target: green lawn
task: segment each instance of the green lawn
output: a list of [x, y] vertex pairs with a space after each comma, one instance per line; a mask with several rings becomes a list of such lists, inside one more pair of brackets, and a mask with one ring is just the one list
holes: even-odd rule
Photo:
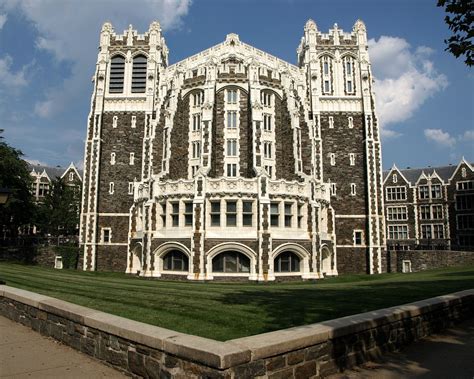
[[0, 278], [6, 281], [8, 285], [36, 292], [117, 315], [182, 332], [220, 340], [226, 340], [335, 318], [401, 304], [474, 287], [474, 266], [443, 269], [407, 274], [355, 275], [311, 282], [256, 284], [175, 282], [143, 279], [116, 273], [96, 273], [64, 270], [60, 271], [32, 266], [0, 263]]

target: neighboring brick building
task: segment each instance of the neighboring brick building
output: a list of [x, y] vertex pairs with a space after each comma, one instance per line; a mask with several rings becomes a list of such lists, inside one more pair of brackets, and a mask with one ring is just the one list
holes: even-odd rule
[[335, 26], [327, 34], [319, 32], [314, 21], [308, 20], [297, 54], [297, 65], [293, 65], [242, 42], [236, 34], [229, 34], [224, 42], [172, 65], [168, 65], [168, 51], [158, 23], [154, 21], [142, 36], [130, 27], [121, 36], [115, 33], [110, 23], [104, 24], [101, 33], [87, 133], [80, 238], [84, 253], [83, 269], [125, 271], [151, 277], [185, 278], [198, 280], [227, 279], [273, 280], [293, 277], [311, 279], [351, 272], [379, 273], [385, 270], [383, 261], [385, 244], [380, 139], [374, 99], [365, 25], [358, 20], [349, 34]]
[[384, 172], [385, 211], [387, 230], [387, 249], [392, 250], [430, 249], [436, 250], [445, 249], [474, 251], [474, 166], [463, 159], [457, 166], [430, 167], [426, 168], [400, 170], [395, 166], [389, 171]]

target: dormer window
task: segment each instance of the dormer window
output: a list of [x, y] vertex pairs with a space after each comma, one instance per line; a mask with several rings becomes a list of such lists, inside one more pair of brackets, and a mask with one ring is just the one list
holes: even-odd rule
[[112, 57], [111, 62], [110, 70], [109, 93], [123, 93], [124, 84], [125, 62], [125, 58], [119, 55]]
[[147, 58], [143, 55], [138, 55], [133, 59], [132, 80], [132, 84], [131, 93], [145, 93], [146, 87], [146, 80], [147, 62]]

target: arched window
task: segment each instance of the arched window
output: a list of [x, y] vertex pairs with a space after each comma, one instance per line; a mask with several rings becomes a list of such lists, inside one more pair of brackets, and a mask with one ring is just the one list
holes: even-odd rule
[[325, 94], [332, 94], [332, 59], [328, 56], [324, 56], [321, 61], [322, 67], [321, 72], [322, 70], [322, 93]]
[[300, 272], [300, 259], [295, 253], [288, 251], [284, 251], [275, 258], [274, 263], [274, 272]]
[[245, 255], [239, 252], [233, 251], [228, 251], [220, 254], [215, 257], [212, 261], [212, 266], [213, 272], [232, 273], [250, 273], [250, 259]]
[[132, 82], [132, 93], [144, 93], [146, 88], [146, 80], [147, 62], [147, 58], [142, 55], [138, 55], [133, 59]]
[[123, 93], [124, 83], [125, 62], [125, 58], [119, 55], [112, 57], [111, 62], [110, 72], [109, 91], [111, 93]]
[[163, 258], [163, 271], [188, 271], [189, 265], [189, 261], [187, 255], [182, 252], [178, 250], [172, 250], [166, 254]]
[[343, 71], [344, 69], [345, 87], [344, 89], [346, 94], [354, 94], [355, 92], [354, 79], [354, 72], [355, 68], [354, 64], [354, 60], [352, 57], [348, 56], [343, 59], [344, 64]]

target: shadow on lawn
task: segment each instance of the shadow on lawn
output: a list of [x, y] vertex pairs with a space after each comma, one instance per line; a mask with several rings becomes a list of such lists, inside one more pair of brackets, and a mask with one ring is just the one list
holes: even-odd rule
[[264, 291], [253, 291], [243, 290], [225, 294], [219, 299], [223, 304], [230, 305], [246, 304], [263, 309], [266, 322], [263, 329], [257, 332], [261, 333], [329, 320], [350, 315], [372, 311], [393, 306], [400, 305], [467, 289], [474, 288], [474, 278], [471, 271], [471, 278], [458, 280], [443, 280], [441, 276], [432, 280], [365, 284], [344, 289], [345, 288], [325, 288], [318, 291], [317, 284], [314, 289], [281, 289], [270, 292]]

